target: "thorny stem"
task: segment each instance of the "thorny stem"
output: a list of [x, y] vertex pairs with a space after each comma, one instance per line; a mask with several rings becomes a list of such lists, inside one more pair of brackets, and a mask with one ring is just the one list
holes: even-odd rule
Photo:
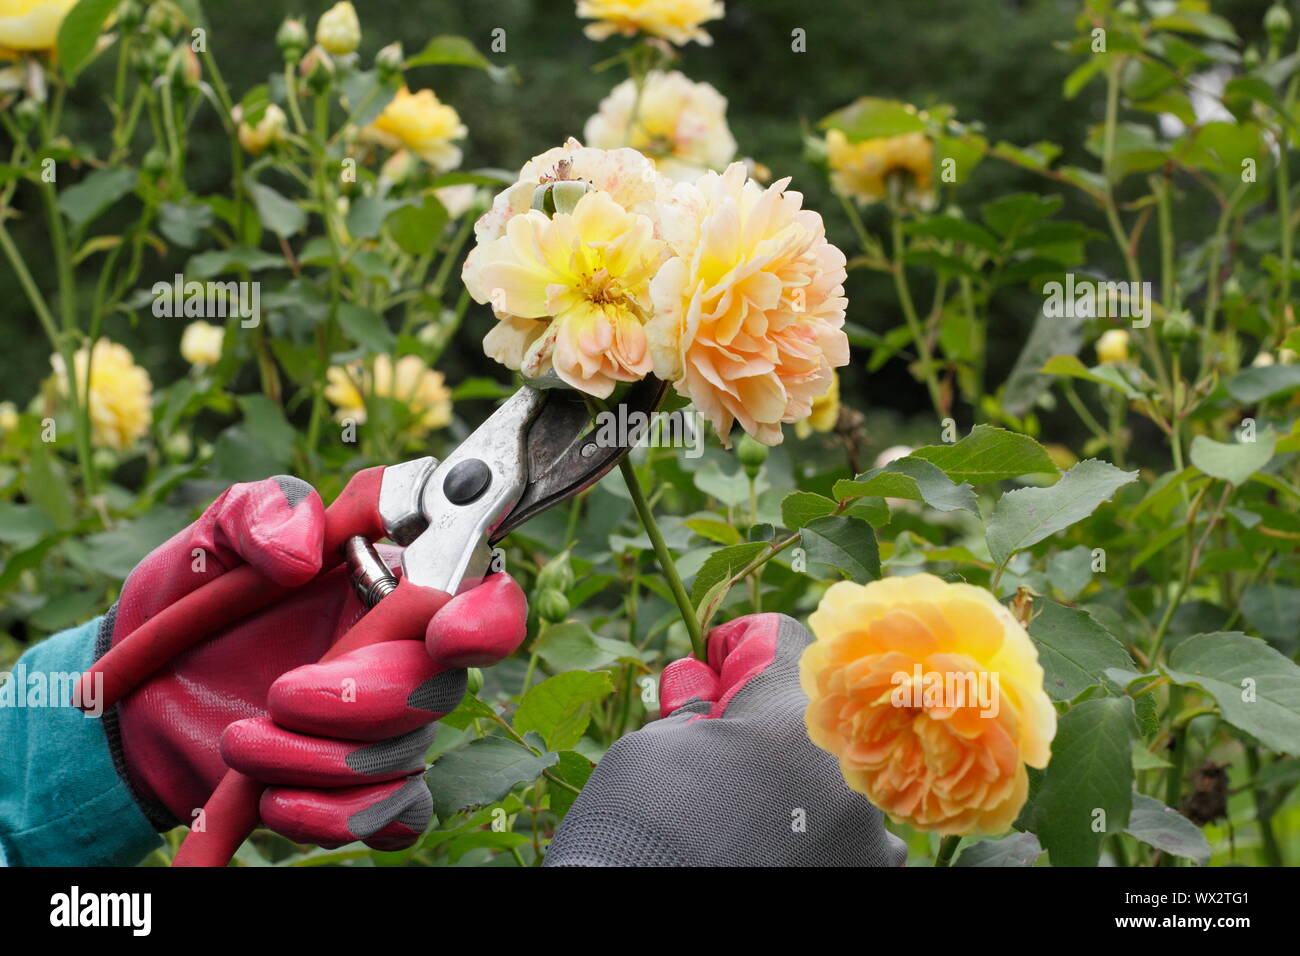
[[894, 213], [891, 220], [894, 262], [893, 274], [896, 290], [905, 319], [915, 341], [922, 366], [923, 378], [933, 407], [939, 419], [945, 417], [939, 386], [935, 377], [931, 344], [917, 314], [907, 281], [904, 262], [904, 245], [901, 219]]
[[934, 863], [934, 867], [949, 867], [962, 837], [955, 835], [943, 837]]

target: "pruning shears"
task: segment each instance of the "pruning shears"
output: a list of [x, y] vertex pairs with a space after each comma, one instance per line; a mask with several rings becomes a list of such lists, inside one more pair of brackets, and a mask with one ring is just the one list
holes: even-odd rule
[[[622, 443], [598, 440], [587, 405], [580, 394], [548, 381], [522, 386], [444, 460], [426, 456], [398, 464], [368, 468], [355, 474], [326, 512], [321, 574], [347, 562], [357, 594], [370, 610], [328, 650], [322, 661], [381, 641], [423, 638], [428, 621], [455, 593], [477, 584], [489, 571], [493, 547], [510, 532], [543, 511], [578, 494], [609, 472], [641, 437], [635, 432], [621, 436]], [[102, 680], [101, 701], [111, 707], [177, 656], [237, 620], [271, 605], [291, 592], [246, 564], [222, 575], [163, 610], [112, 647], [81, 679], [86, 682]], [[172, 865], [223, 866], [257, 825], [262, 783], [229, 769], [203, 809], [202, 824], [192, 827]], [[649, 376], [631, 387], [615, 413], [652, 412], [663, 400], [667, 384]], [[400, 578], [393, 576], [372, 545], [384, 537], [403, 547]]]

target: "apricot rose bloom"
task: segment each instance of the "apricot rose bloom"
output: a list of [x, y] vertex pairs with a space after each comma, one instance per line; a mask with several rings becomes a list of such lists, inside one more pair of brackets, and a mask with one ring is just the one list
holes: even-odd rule
[[590, 146], [604, 148], [631, 147], [650, 157], [660, 172], [674, 181], [694, 180], [708, 169], [723, 169], [735, 157], [736, 143], [726, 121], [727, 100], [709, 83], [692, 81], [679, 72], [650, 71], [639, 93], [635, 82], [630, 79], [621, 83], [601, 102], [598, 112], [589, 119], [585, 128], [585, 139]]
[[67, 12], [76, 4], [77, 0], [0, 0], [0, 57], [11, 58], [21, 51], [39, 51], [55, 49], [58, 33]]
[[590, 191], [578, 199], [571, 212], [557, 212], [551, 219], [536, 209], [508, 219], [504, 234], [474, 248], [465, 267], [466, 286], [476, 302], [491, 303], [500, 322], [484, 340], [485, 351], [500, 362], [533, 377], [553, 369], [566, 383], [593, 396], [608, 397], [617, 383], [639, 381], [652, 369], [644, 327], [650, 305], [649, 286], [664, 258], [664, 244], [654, 237], [654, 224], [649, 217], [626, 210], [606, 192]]
[[403, 86], [375, 120], [362, 131], [362, 137], [394, 151], [405, 149], [424, 161], [437, 173], [446, 172], [460, 165], [463, 152], [452, 142], [466, 137], [467, 130], [454, 107], [441, 102], [432, 89], [422, 89], [415, 93]]
[[901, 178], [904, 199], [920, 208], [929, 208], [934, 204], [933, 177], [933, 146], [922, 133], [916, 132], [890, 137], [851, 142], [839, 129], [830, 129], [826, 138], [827, 158], [831, 173], [832, 186], [840, 194], [863, 203], [877, 202], [888, 197], [891, 176]]
[[327, 369], [324, 395], [336, 408], [335, 418], [340, 421], [350, 419], [362, 424], [366, 419], [365, 392], [377, 397], [393, 399], [407, 406], [415, 422], [415, 432], [421, 433], [444, 427], [451, 422], [451, 392], [442, 373], [432, 369], [417, 355], [406, 355], [394, 362], [386, 353], [374, 357], [372, 368], [368, 368], [363, 362], [352, 363], [346, 367], [334, 366]]
[[772, 446], [782, 442], [782, 423], [795, 423], [809, 416], [814, 401], [831, 389], [834, 369], [849, 362], [849, 345], [844, 331], [846, 259], [841, 251], [827, 241], [821, 215], [802, 208], [802, 194], [787, 190], [788, 177], [764, 189], [748, 177], [743, 163], [734, 163], [722, 174], [709, 172], [691, 184], [676, 184], [659, 207], [660, 228], [672, 254], [650, 286], [655, 314], [646, 327], [657, 377], [673, 383], [714, 426], [725, 445], [734, 420], [759, 441]]
[[662, 38], [678, 46], [694, 41], [706, 46], [711, 45], [713, 39], [701, 27], [702, 23], [722, 18], [725, 12], [724, 4], [719, 0], [578, 0], [576, 12], [580, 18], [597, 20], [584, 28], [585, 35], [594, 40], [602, 40], [615, 34], [633, 36], [639, 31]]
[[[148, 373], [136, 364], [130, 351], [123, 345], [100, 338], [94, 345], [93, 350], [82, 347], [73, 355], [78, 389], [84, 389], [88, 364], [90, 369], [89, 392], [89, 412], [92, 442], [97, 446], [123, 452], [147, 432], [152, 421], [151, 398], [152, 385]], [[61, 355], [55, 353], [51, 359], [58, 391], [65, 397], [70, 393], [66, 366]]]
[[[1027, 766], [1045, 768], [1056, 729], [1056, 714], [1043, 688], [1043, 673], [1034, 644], [1018, 621], [986, 590], [924, 574], [880, 580], [865, 586], [843, 581], [830, 587], [808, 623], [817, 640], [803, 652], [800, 678], [809, 699], [805, 722], [812, 742], [838, 758], [845, 781], [898, 822], [947, 835], [1003, 833], [1018, 816], [1028, 794]], [[926, 694], [925, 687], [948, 688], [967, 687], [963, 700], [955, 693]]]

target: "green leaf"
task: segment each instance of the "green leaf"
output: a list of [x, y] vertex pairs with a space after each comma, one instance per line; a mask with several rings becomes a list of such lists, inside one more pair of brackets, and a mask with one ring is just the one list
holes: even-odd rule
[[265, 227], [282, 238], [287, 238], [301, 231], [307, 225], [307, 215], [299, 205], [288, 199], [271, 187], [249, 180], [247, 186], [252, 196], [260, 220]]
[[33, 445], [27, 471], [23, 483], [23, 490], [29, 502], [37, 506], [61, 529], [70, 529], [76, 522], [76, 505], [73, 491], [67, 475], [67, 470], [56, 454], [43, 444]]
[[729, 474], [723, 472], [717, 461], [709, 460], [694, 472], [693, 479], [695, 485], [698, 489], [728, 505], [738, 505], [748, 501], [749, 493], [749, 480], [740, 468]]
[[730, 578], [769, 547], [765, 542], [748, 542], [725, 547], [710, 554], [696, 574], [692, 587], [692, 602], [699, 607], [708, 591], [717, 584]]
[[284, 472], [289, 464], [292, 444], [269, 443], [256, 436], [247, 424], [238, 424], [225, 429], [214, 444], [213, 459], [213, 470], [217, 476], [229, 482], [257, 481], [271, 475]]
[[486, 70], [491, 69], [491, 63], [483, 54], [478, 51], [472, 42], [463, 36], [451, 35], [441, 35], [431, 38], [422, 51], [407, 59], [404, 68], [408, 69], [419, 66], [442, 65], [466, 66]]
[[1137, 732], [1132, 700], [1127, 697], [1104, 697], [1081, 702], [1060, 718], [1049, 764], [1032, 808], [1032, 825], [1054, 866], [1095, 866], [1099, 860], [1102, 841], [1106, 834], [1122, 832], [1128, 824], [1133, 796], [1131, 748]]
[[87, 225], [107, 209], [134, 189], [138, 179], [136, 171], [129, 167], [117, 166], [93, 171], [81, 181], [65, 190], [59, 195], [58, 206], [74, 227], [81, 228]]
[[594, 634], [586, 624], [574, 621], [551, 625], [535, 640], [531, 648], [552, 670], [563, 672], [569, 671], [592, 670], [607, 666], [621, 659], [639, 659], [640, 655], [634, 646], [624, 641], [602, 638]]
[[1225, 721], [1259, 740], [1265, 747], [1280, 752], [1294, 752], [1300, 739], [1300, 667], [1262, 640], [1237, 632], [1216, 632], [1196, 635], [1179, 642], [1170, 653], [1165, 672], [1177, 683], [1199, 688], [1214, 698]]
[[1248, 625], [1264, 637], [1277, 642], [1285, 642], [1289, 651], [1293, 651], [1297, 636], [1297, 624], [1300, 620], [1300, 588], [1276, 584], [1254, 586], [1246, 590], [1239, 603], [1241, 612]]
[[193, 256], [189, 259], [185, 270], [189, 277], [195, 279], [208, 279], [224, 273], [246, 270], [253, 272], [285, 267], [286, 263], [282, 256], [247, 247], [235, 247], [228, 249], [207, 251]]
[[549, 751], [539, 755], [511, 740], [495, 736], [476, 739], [463, 748], [444, 755], [424, 774], [433, 796], [435, 814], [442, 820], [462, 810], [493, 803], [505, 796], [516, 784], [534, 781], [544, 770], [558, 763], [559, 755]]
[[970, 484], [956, 484], [937, 466], [926, 460], [909, 456], [897, 460], [852, 479], [837, 481], [832, 491], [837, 499], [860, 497], [893, 497], [921, 501], [940, 511], [964, 510], [979, 516], [977, 501]]
[[743, 539], [738, 529], [733, 525], [723, 520], [704, 517], [685, 519], [682, 524], [700, 536], [719, 544], [730, 545], [741, 543]]
[[806, 552], [808, 561], [837, 569], [853, 580], [862, 583], [879, 579], [881, 571], [878, 545], [872, 528], [867, 522], [845, 515], [816, 518], [802, 528], [800, 544]]
[[[552, 771], [553, 775], [580, 791], [585, 785], [595, 766], [592, 761], [582, 754], [575, 751], [568, 750], [560, 753], [558, 762]], [[550, 802], [550, 808], [558, 819], [563, 819], [578, 795], [565, 788], [549, 782], [547, 786]]]
[[955, 867], [1031, 867], [1043, 853], [1043, 849], [1034, 833], [1011, 833], [997, 840], [985, 840], [963, 847], [955, 863]]
[[1054, 555], [1049, 562], [1047, 573], [1049, 582], [1062, 593], [1068, 601], [1072, 601], [1080, 595], [1092, 581], [1093, 573], [1092, 567], [1093, 559], [1092, 551], [1085, 546], [1081, 545]]
[[937, 466], [954, 482], [966, 482], [973, 485], [1009, 479], [1029, 474], [1045, 473], [1056, 474], [1058, 470], [1045, 449], [1028, 436], [989, 425], [976, 425], [969, 435], [954, 444], [925, 446], [914, 450], [909, 457], [924, 459]]
[[473, 850], [480, 849], [507, 851], [530, 842], [530, 837], [524, 833], [486, 829], [473, 829], [456, 837], [447, 843], [447, 855], [449, 863], [456, 864], [467, 853]]
[[826, 116], [817, 124], [820, 129], [840, 129], [850, 141], [889, 137], [907, 133], [924, 131], [925, 125], [913, 106], [899, 101], [865, 96]]
[[1136, 480], [1138, 472], [1125, 472], [1106, 462], [1090, 459], [1077, 464], [1063, 475], [1057, 483], [1047, 488], [1024, 488], [1007, 493], [999, 501], [986, 529], [986, 536], [994, 562], [1001, 566], [1016, 552], [1034, 544], [1086, 517], [1124, 485]]
[[1040, 611], [1031, 623], [1029, 633], [1039, 651], [1039, 661], [1045, 672], [1044, 689], [1054, 701], [1071, 701], [1090, 686], [1108, 684], [1106, 669], [1113, 668], [1131, 670], [1136, 665], [1124, 647], [1085, 610], [1065, 607], [1052, 601], [1040, 600], [1035, 603]]
[[94, 51], [106, 19], [118, 5], [119, 0], [81, 0], [66, 14], [59, 28], [56, 43], [59, 64], [70, 85], [73, 82]]
[[22, 550], [32, 546], [55, 530], [54, 524], [44, 512], [32, 506], [0, 501], [0, 543], [12, 546], [16, 550]]
[[120, 524], [112, 530], [92, 535], [84, 539], [84, 561], [92, 569], [117, 580], [124, 580], [143, 558], [187, 524], [187, 516], [174, 508], [156, 507], [137, 518]]
[[961, 242], [987, 252], [995, 253], [1000, 250], [1000, 244], [996, 238], [981, 226], [968, 220], [941, 215], [909, 223], [904, 229], [909, 236], [930, 237]]
[[1198, 434], [1191, 444], [1189, 457], [1192, 464], [1206, 474], [1240, 486], [1254, 473], [1265, 466], [1273, 457], [1277, 440], [1271, 429], [1266, 429], [1256, 435], [1256, 441], [1223, 443]]
[[363, 127], [372, 123], [393, 100], [401, 84], [400, 78], [395, 76], [382, 78], [374, 71], [355, 70], [348, 73], [342, 81], [343, 97], [349, 109], [348, 124], [357, 127]]
[[199, 244], [203, 231], [213, 223], [213, 213], [210, 206], [199, 203], [187, 203], [165, 202], [159, 208], [158, 224], [160, 232], [174, 244], [186, 248], [192, 248]]
[[287, 420], [281, 407], [272, 400], [261, 394], [239, 395], [236, 400], [244, 416], [245, 426], [250, 434], [259, 442], [270, 447], [282, 447], [287, 450], [292, 448], [297, 434], [296, 430]]
[[380, 314], [352, 303], [344, 303], [338, 307], [338, 321], [343, 330], [350, 338], [369, 352], [380, 353], [389, 353], [396, 344], [397, 339]]
[[837, 506], [836, 502], [823, 496], [810, 492], [796, 491], [783, 498], [781, 504], [783, 526], [792, 531], [798, 530], [812, 520], [831, 514]]
[[1300, 386], [1300, 365], [1276, 365], [1248, 368], [1231, 377], [1224, 383], [1224, 387], [1233, 398], [1245, 404], [1253, 404], [1292, 391]]
[[372, 239], [378, 236], [385, 220], [395, 211], [409, 204], [409, 200], [388, 199], [375, 196], [362, 196], [351, 203], [346, 220], [346, 230], [355, 239]]
[[549, 749], [556, 750], [571, 749], [580, 741], [590, 720], [592, 704], [611, 693], [613, 688], [608, 672], [573, 671], [549, 678], [529, 689], [521, 699], [513, 720], [514, 729], [522, 735], [534, 731], [540, 734]]
[[1057, 212], [1063, 204], [1061, 197], [1056, 195], [1042, 196], [1030, 193], [1014, 193], [986, 202], [981, 207], [981, 214], [984, 220], [999, 236], [1008, 237]]
[[1074, 355], [1056, 355], [1049, 359], [1041, 368], [1042, 374], [1070, 377], [1087, 381], [1120, 391], [1129, 399], [1137, 399], [1141, 397], [1139, 392], [1129, 384], [1120, 371], [1112, 366], [1100, 365], [1090, 369]]
[[419, 205], [404, 205], [388, 216], [387, 223], [390, 235], [402, 250], [410, 255], [423, 255], [433, 249], [449, 217], [445, 208], [435, 196], [428, 194]]
[[1128, 824], [1124, 832], [1138, 840], [1166, 853], [1191, 859], [1199, 865], [1207, 865], [1211, 855], [1211, 849], [1202, 831], [1185, 816], [1155, 799], [1140, 793], [1135, 793]]

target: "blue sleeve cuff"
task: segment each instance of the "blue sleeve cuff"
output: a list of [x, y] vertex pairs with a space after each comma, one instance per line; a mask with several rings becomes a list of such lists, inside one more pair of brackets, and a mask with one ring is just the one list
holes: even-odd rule
[[71, 701], [71, 687], [93, 661], [99, 618], [54, 636], [33, 647], [22, 656], [0, 688], [0, 861], [8, 865], [58, 866], [135, 865], [162, 842], [114, 766], [101, 718], [84, 715]]

